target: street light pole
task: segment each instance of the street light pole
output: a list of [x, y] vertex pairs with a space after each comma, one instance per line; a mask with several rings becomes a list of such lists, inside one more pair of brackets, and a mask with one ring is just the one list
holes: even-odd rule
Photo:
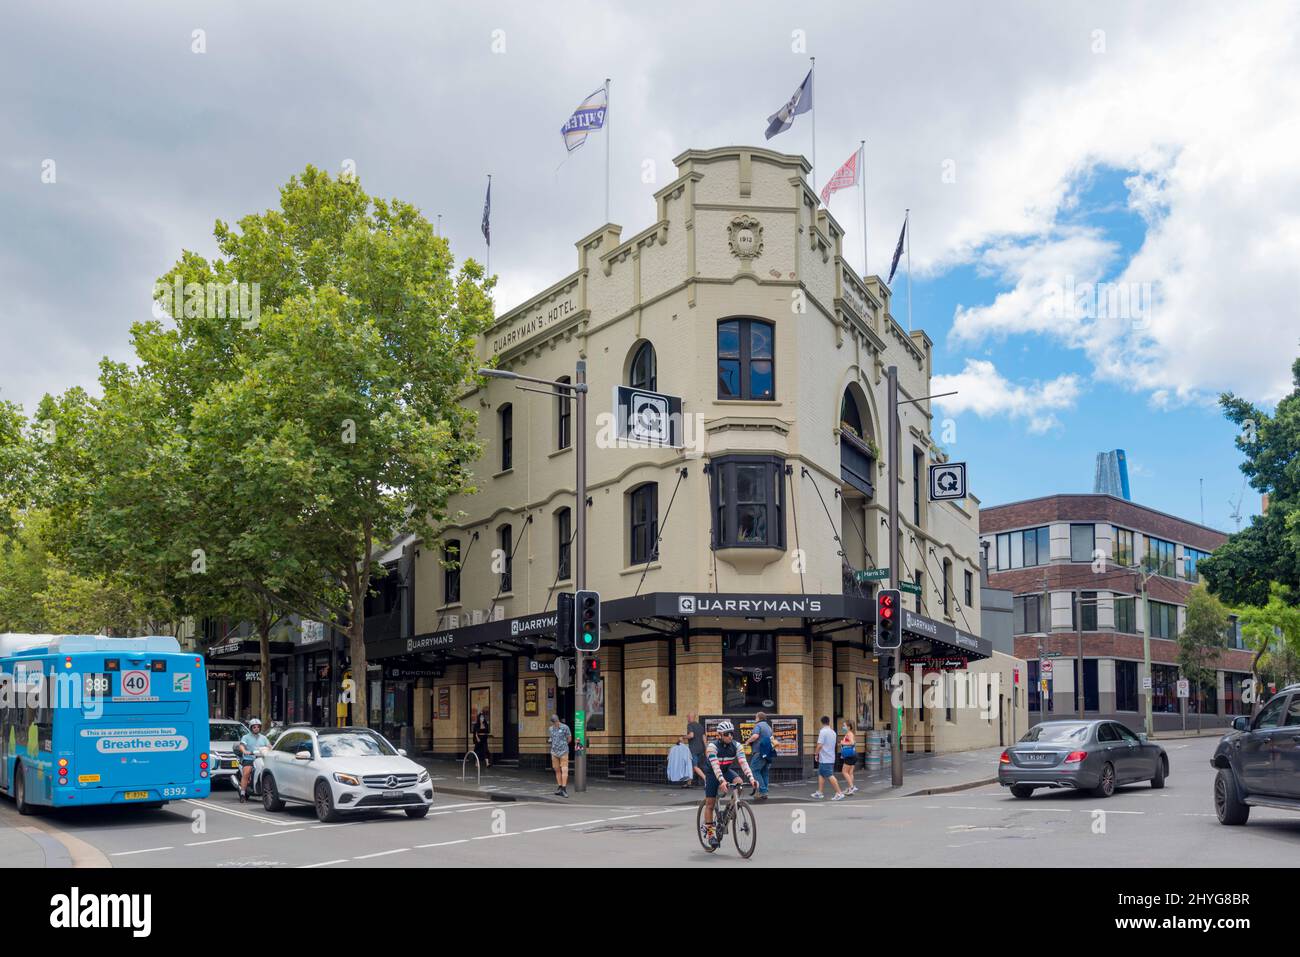
[[[575, 575], [576, 590], [586, 589], [587, 549], [586, 489], [587, 485], [587, 456], [586, 441], [587, 419], [587, 401], [586, 360], [578, 359], [573, 382], [545, 379], [494, 368], [480, 368], [477, 373], [486, 377], [529, 382], [550, 387], [551, 391], [563, 401], [575, 401], [576, 424], [574, 429], [577, 509], [575, 531], [577, 549]], [[575, 643], [574, 681], [575, 725], [579, 714], [583, 716], [581, 739], [576, 750], [574, 772], [574, 791], [582, 792], [586, 790], [585, 676], [583, 672], [583, 654]], [[520, 386], [516, 386], [527, 391], [539, 391]]]
[[[576, 452], [576, 543], [577, 547], [575, 584], [578, 591], [586, 590], [587, 581], [587, 524], [586, 513], [587, 455], [586, 442], [587, 410], [586, 360], [579, 359], [575, 370], [576, 422], [575, 434]], [[574, 781], [575, 791], [586, 792], [587, 763], [585, 697], [585, 673], [583, 669], [584, 654], [575, 641], [575, 725], [578, 713], [583, 716], [581, 737], [575, 757]]]
[[[889, 570], [893, 588], [899, 588], [901, 581], [899, 518], [899, 431], [898, 371], [896, 365], [887, 368], [887, 468], [889, 523]], [[902, 725], [903, 707], [892, 708], [894, 729], [891, 738], [891, 787], [903, 786], [902, 745]], [[893, 681], [898, 682], [902, 667], [901, 646], [893, 649]]]

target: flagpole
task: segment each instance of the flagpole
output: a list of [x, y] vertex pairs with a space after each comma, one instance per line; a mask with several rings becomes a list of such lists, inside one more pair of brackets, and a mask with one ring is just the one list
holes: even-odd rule
[[866, 173], [865, 150], [865, 140], [860, 141], [859, 170], [860, 178], [859, 182], [861, 197], [861, 225], [864, 247], [864, 268], [863, 277], [864, 283], [869, 275], [868, 256], [868, 241], [866, 221]]
[[485, 275], [490, 278], [491, 275], [490, 262], [491, 253], [490, 248], [490, 193], [492, 174], [488, 174], [488, 199], [489, 231], [485, 237], [486, 247], [486, 252]]
[[910, 243], [911, 232], [910, 231], [910, 208], [905, 211], [905, 226], [907, 249], [907, 271], [908, 275], [907, 279], [908, 297], [908, 330], [910, 335], [912, 331], [912, 295], [911, 272]]
[[816, 156], [816, 124], [815, 120], [816, 110], [816, 100], [815, 57], [810, 57], [811, 92], [813, 96], [813, 101], [810, 110], [812, 121], [812, 178], [813, 192], [817, 193], [816, 171], [817, 167]]
[[606, 110], [604, 123], [606, 136], [606, 172], [605, 195], [605, 224], [610, 223], [610, 163], [612, 131], [611, 126], [610, 103], [610, 78], [606, 78], [605, 82], [606, 104]]

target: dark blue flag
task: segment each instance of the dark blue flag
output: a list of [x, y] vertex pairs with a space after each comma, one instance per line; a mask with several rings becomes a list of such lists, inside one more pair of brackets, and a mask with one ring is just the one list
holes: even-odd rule
[[490, 247], [490, 223], [491, 201], [491, 177], [489, 176], [481, 227], [482, 232], [487, 243]]
[[891, 282], [894, 276], [904, 249], [904, 239], [907, 229], [907, 217], [905, 217], [905, 221], [894, 253], [887, 282]]

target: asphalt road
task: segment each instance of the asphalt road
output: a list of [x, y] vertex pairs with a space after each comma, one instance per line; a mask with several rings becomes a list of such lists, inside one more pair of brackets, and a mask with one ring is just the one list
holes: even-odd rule
[[[942, 795], [853, 798], [841, 801], [758, 804], [759, 847], [750, 862], [740, 859], [730, 841], [714, 855], [702, 851], [695, 836], [695, 806], [673, 806], [684, 794], [665, 792], [659, 804], [617, 805], [483, 802], [443, 795], [425, 820], [380, 813], [334, 825], [320, 825], [309, 807], [292, 807], [271, 815], [258, 804], [240, 805], [234, 792], [221, 787], [208, 801], [178, 802], [154, 812], [136, 808], [91, 809], [36, 817], [42, 829], [86, 851], [93, 848], [112, 867], [258, 867], [515, 866], [598, 863], [608, 866], [868, 865], [1110, 867], [1170, 866], [1196, 868], [1222, 864], [1293, 866], [1300, 858], [1300, 815], [1256, 808], [1247, 827], [1223, 827], [1213, 815], [1210, 758], [1215, 740], [1165, 741], [1173, 772], [1162, 792], [1145, 785], [1126, 787], [1107, 800], [1070, 792], [1038, 793], [1030, 800], [1016, 800], [996, 784]], [[0, 804], [0, 834], [21, 825], [10, 804]]]

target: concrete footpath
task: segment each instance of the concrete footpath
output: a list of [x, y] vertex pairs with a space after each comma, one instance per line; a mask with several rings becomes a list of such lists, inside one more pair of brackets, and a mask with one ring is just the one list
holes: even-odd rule
[[[498, 766], [483, 769], [477, 777], [472, 758], [466, 767], [463, 780], [461, 761], [416, 757], [429, 770], [437, 793], [497, 801], [536, 801], [582, 805], [655, 806], [665, 807], [697, 804], [703, 793], [702, 787], [688, 789], [666, 783], [659, 785], [589, 776], [587, 791], [580, 794], [574, 791], [570, 768], [569, 799], [556, 796], [553, 772]], [[899, 789], [892, 788], [889, 768], [869, 773], [859, 767], [855, 780], [860, 798], [894, 795], [930, 794], [961, 790], [995, 782], [1001, 747], [954, 753], [906, 755], [904, 762], [904, 786]], [[798, 781], [772, 782], [769, 803], [805, 803], [816, 788], [815, 774]], [[837, 778], [844, 788], [844, 776], [838, 773]], [[827, 799], [834, 792], [827, 786]]]

